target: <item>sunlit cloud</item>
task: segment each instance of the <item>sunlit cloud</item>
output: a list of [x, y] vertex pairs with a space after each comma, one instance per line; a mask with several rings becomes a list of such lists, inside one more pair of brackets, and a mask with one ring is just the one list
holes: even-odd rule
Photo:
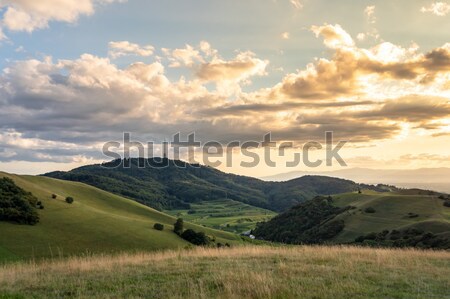
[[154, 47], [150, 45], [141, 46], [135, 43], [131, 43], [128, 41], [119, 41], [115, 42], [110, 42], [109, 45], [109, 54], [113, 59], [118, 58], [122, 56], [131, 55], [146, 56], [150, 56], [152, 55], [154, 51]]
[[428, 12], [438, 16], [446, 16], [450, 11], [450, 4], [443, 2], [435, 2], [426, 7], [425, 6], [421, 8], [421, 12], [426, 13]]

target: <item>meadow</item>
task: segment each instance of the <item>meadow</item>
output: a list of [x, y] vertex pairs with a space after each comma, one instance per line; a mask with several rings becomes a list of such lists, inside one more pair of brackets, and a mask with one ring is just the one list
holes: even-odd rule
[[[345, 220], [345, 228], [333, 241], [337, 243], [344, 243], [353, 241], [357, 237], [372, 232], [380, 232], [384, 230], [415, 228], [427, 232], [432, 232], [440, 236], [444, 236], [448, 238], [450, 235], [450, 208], [443, 206], [443, 200], [439, 199], [437, 195], [422, 194], [422, 191], [416, 191], [412, 189], [401, 192], [385, 192], [381, 193], [364, 189], [362, 195], [355, 192], [342, 194], [333, 195], [334, 204], [340, 207], [349, 206], [355, 206], [354, 210], [348, 211], [335, 218]], [[368, 208], [373, 208], [375, 213], [368, 213], [364, 211]], [[413, 218], [409, 215], [415, 215]]]
[[160, 252], [76, 257], [35, 262], [22, 262], [0, 266], [0, 298], [204, 298], [423, 298], [450, 298], [450, 253], [443, 251], [424, 251], [412, 249], [376, 249], [340, 246], [289, 246], [281, 247], [259, 246], [240, 246], [227, 249], [197, 248], [190, 250], [172, 250]]
[[223, 200], [205, 201], [191, 204], [191, 210], [168, 210], [163, 212], [177, 217], [181, 217], [185, 220], [193, 223], [238, 234], [255, 228], [256, 223], [269, 220], [277, 214], [272, 211], [248, 205], [240, 202], [227, 199], [221, 199]]

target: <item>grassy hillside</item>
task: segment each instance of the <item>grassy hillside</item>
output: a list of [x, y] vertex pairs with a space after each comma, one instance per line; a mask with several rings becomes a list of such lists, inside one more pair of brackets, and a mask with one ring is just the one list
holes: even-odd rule
[[[394, 193], [380, 193], [364, 190], [364, 194], [350, 193], [333, 196], [335, 204], [342, 207], [349, 205], [356, 207], [357, 209], [344, 213], [336, 218], [345, 220], [345, 229], [333, 240], [337, 242], [347, 242], [352, 241], [357, 237], [372, 232], [380, 232], [384, 230], [391, 230], [395, 229], [399, 230], [413, 227], [428, 232], [439, 234], [450, 232], [450, 208], [444, 207], [443, 200], [439, 199], [437, 194], [429, 195], [422, 190]], [[374, 209], [376, 213], [368, 213], [364, 211], [370, 207]]]
[[164, 159], [168, 162], [168, 167], [155, 167], [156, 159], [135, 159], [130, 159], [130, 168], [123, 167], [124, 160], [117, 160], [101, 165], [91, 165], [78, 168], [68, 172], [54, 172], [46, 174], [46, 176], [67, 180], [83, 182], [113, 193], [133, 199], [148, 206], [161, 210], [176, 209], [190, 209], [191, 204], [208, 201], [221, 200], [225, 198], [262, 208], [278, 212], [283, 211], [296, 204], [310, 199], [316, 195], [324, 195], [348, 192], [358, 190], [359, 185], [351, 181], [328, 177], [304, 177], [287, 182], [266, 182], [254, 178], [225, 173], [213, 168], [199, 165], [193, 165], [180, 161]]
[[256, 223], [269, 220], [277, 214], [272, 211], [252, 206], [239, 202], [227, 199], [220, 200], [207, 201], [191, 204], [191, 209], [187, 210], [168, 210], [164, 212], [174, 216], [181, 217], [189, 222], [198, 224], [235, 233], [241, 233], [255, 228]]
[[450, 248], [450, 207], [443, 206], [445, 201], [438, 193], [416, 189], [393, 192], [385, 192], [381, 193], [370, 190], [365, 190], [361, 193], [356, 192], [335, 195], [328, 197], [317, 197], [310, 201], [304, 202], [275, 217], [268, 222], [259, 224], [254, 232], [257, 238], [293, 244], [341, 243], [353, 243], [357, 237], [364, 236], [357, 242], [369, 245], [392, 246], [404, 247], [409, 246], [416, 246], [424, 248]]
[[[9, 177], [20, 187], [27, 191], [32, 192], [42, 203], [44, 209], [38, 211], [40, 218], [39, 223], [34, 226], [0, 222], [0, 261], [27, 258], [37, 258], [64, 255], [91, 253], [145, 250], [153, 250], [184, 247], [190, 245], [171, 231], [175, 218], [130, 200], [78, 182], [63, 181], [45, 177], [11, 175], [4, 173], [0, 173], [0, 177]], [[238, 236], [221, 231], [212, 230], [199, 226], [186, 224], [186, 228], [193, 228], [198, 231], [205, 231], [208, 235], [215, 236], [218, 242], [227, 243], [239, 242]], [[157, 222], [165, 225], [164, 231], [154, 230], [152, 225]], [[68, 196], [72, 196], [75, 200], [73, 204], [67, 204], [64, 199]], [[53, 200], [51, 194], [56, 194], [57, 198]]]
[[348, 298], [447, 298], [450, 293], [450, 253], [442, 251], [398, 250], [346, 247], [338, 247], [302, 246], [278, 248], [260, 246], [256, 247], [237, 247], [229, 249], [196, 249], [192, 251], [168, 251], [157, 253], [127, 254], [112, 257], [108, 256], [81, 257], [34, 264], [17, 264], [0, 267], [0, 298], [181, 298]]

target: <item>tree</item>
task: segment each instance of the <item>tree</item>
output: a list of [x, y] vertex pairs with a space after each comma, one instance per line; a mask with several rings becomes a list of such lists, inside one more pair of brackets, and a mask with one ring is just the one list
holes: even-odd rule
[[154, 229], [161, 231], [164, 229], [164, 225], [159, 223], [155, 223], [154, 225]]
[[187, 241], [195, 245], [204, 246], [204, 245], [208, 245], [213, 241], [203, 232], [196, 232], [192, 229], [188, 229], [182, 233], [181, 237]]
[[174, 232], [179, 235], [181, 235], [183, 232], [184, 223], [182, 218], [178, 218], [175, 224], [174, 225]]
[[375, 213], [376, 212], [374, 208], [370, 207], [367, 207], [364, 211], [367, 213]]
[[66, 197], [65, 201], [70, 204], [72, 204], [74, 201], [75, 200], [71, 197]]
[[52, 194], [51, 198], [52, 196], [52, 199], [56, 199], [57, 197], [57, 195], [56, 194]]

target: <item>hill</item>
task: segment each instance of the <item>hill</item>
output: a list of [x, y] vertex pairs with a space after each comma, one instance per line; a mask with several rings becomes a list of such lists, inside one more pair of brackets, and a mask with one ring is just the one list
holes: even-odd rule
[[387, 192], [381, 193], [364, 189], [363, 194], [353, 193], [338, 194], [328, 198], [318, 197], [309, 202], [302, 203], [281, 214], [267, 222], [259, 224], [254, 233], [258, 238], [296, 244], [303, 243], [352, 243], [359, 237], [367, 237], [359, 240], [365, 244], [388, 246], [410, 246], [450, 248], [450, 208], [445, 206], [445, 197], [433, 192], [412, 189], [395, 192]]
[[[133, 201], [78, 182], [63, 181], [46, 177], [13, 175], [0, 172], [0, 178], [5, 177], [11, 179], [22, 189], [32, 193], [41, 203], [44, 208], [38, 210], [40, 221], [33, 226], [0, 221], [0, 261], [9, 260], [85, 254], [90, 253], [101, 253], [146, 250], [155, 250], [186, 247], [190, 244], [179, 237], [172, 230], [175, 218]], [[186, 228], [192, 228], [197, 231], [202, 231], [211, 236], [215, 237], [217, 242], [234, 244], [241, 241], [238, 236], [225, 232], [208, 229], [198, 225], [186, 224]], [[154, 223], [162, 223], [165, 227], [163, 231], [153, 229]], [[69, 204], [64, 201], [68, 195], [74, 198], [73, 204]], [[53, 194], [57, 195], [56, 199], [51, 198]]]
[[[61, 179], [86, 183], [107, 191], [136, 200], [141, 203], [159, 210], [170, 209], [180, 209], [189, 210], [192, 203], [228, 199], [265, 209], [279, 212], [283, 211], [296, 204], [305, 201], [317, 195], [324, 195], [347, 192], [358, 190], [361, 186], [348, 180], [326, 177], [305, 177], [286, 182], [267, 182], [254, 178], [225, 173], [210, 167], [198, 165], [192, 165], [181, 161], [167, 160], [168, 166], [161, 168], [154, 167], [161, 161], [153, 159], [139, 159], [135, 158], [130, 161], [130, 168], [123, 167], [123, 160], [117, 160], [101, 165], [93, 165], [81, 167], [68, 172], [54, 172], [45, 174], [45, 176]], [[146, 165], [140, 168], [139, 165]]]
[[377, 249], [337, 246], [333, 247], [307, 246], [275, 247], [257, 246], [259, 247], [236, 247], [229, 249], [210, 249], [200, 248], [188, 251], [168, 251], [156, 253], [123, 254], [118, 256], [92, 256], [71, 258], [67, 260], [46, 261], [41, 263], [23, 263], [6, 265], [0, 268], [0, 298], [267, 298], [416, 298], [448, 298], [450, 281], [450, 253], [445, 251], [426, 251], [407, 249]]
[[260, 178], [266, 181], [286, 181], [308, 175], [314, 175], [334, 177], [351, 180], [358, 183], [373, 184], [386, 184], [393, 185], [404, 188], [415, 188], [435, 190], [436, 191], [450, 193], [450, 168], [432, 168], [410, 169], [380, 169], [358, 168], [349, 168], [340, 170], [321, 172], [313, 172], [295, 171], [264, 177]]

